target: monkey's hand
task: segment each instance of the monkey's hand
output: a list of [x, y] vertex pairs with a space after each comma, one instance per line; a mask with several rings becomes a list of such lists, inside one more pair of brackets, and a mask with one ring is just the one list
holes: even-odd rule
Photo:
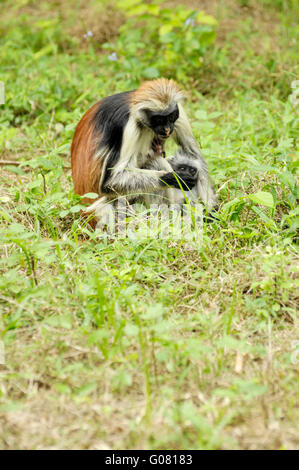
[[155, 153], [156, 155], [163, 156], [164, 150], [164, 142], [160, 139], [157, 137], [155, 137], [152, 142], [152, 149]]
[[191, 177], [193, 176], [183, 174], [183, 172], [177, 173], [175, 173], [171, 172], [167, 173], [161, 178], [160, 179], [163, 185], [170, 186], [174, 187], [178, 189], [183, 189], [184, 191], [188, 191], [192, 189], [195, 185], [197, 180], [197, 177]]

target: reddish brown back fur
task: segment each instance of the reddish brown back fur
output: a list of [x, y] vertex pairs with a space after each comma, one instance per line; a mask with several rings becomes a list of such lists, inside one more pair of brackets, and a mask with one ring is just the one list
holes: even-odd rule
[[[100, 135], [95, 136], [93, 118], [100, 105], [100, 101], [86, 112], [78, 124], [76, 128], [71, 148], [71, 154], [72, 174], [75, 192], [77, 194], [82, 195], [90, 192], [99, 193], [99, 183], [101, 175], [102, 159], [94, 160], [95, 146], [100, 139]], [[96, 201], [93, 199], [85, 198], [81, 201], [86, 205], [91, 204]], [[90, 223], [94, 228], [95, 222], [93, 219]]]

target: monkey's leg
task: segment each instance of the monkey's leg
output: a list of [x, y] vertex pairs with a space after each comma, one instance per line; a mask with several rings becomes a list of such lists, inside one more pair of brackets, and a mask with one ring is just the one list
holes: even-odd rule
[[[102, 187], [102, 192], [106, 193], [105, 197], [98, 200], [89, 207], [87, 212], [95, 212], [97, 220], [103, 220], [106, 225], [107, 218], [111, 217], [111, 208], [105, 206], [113, 201], [123, 197], [130, 199], [136, 196], [144, 198], [145, 196], [151, 205], [154, 199], [158, 205], [161, 200], [165, 203], [165, 197], [168, 204], [171, 199], [171, 188], [168, 186], [177, 187], [181, 185], [187, 187], [195, 185], [193, 179], [184, 178], [184, 181], [180, 181], [180, 185], [169, 164], [166, 160], [161, 157], [153, 158], [153, 163], [148, 165], [153, 167], [153, 169], [146, 168], [141, 169], [133, 165], [133, 162], [129, 161], [123, 162], [114, 167], [108, 180]], [[154, 193], [153, 200], [150, 196]], [[112, 204], [115, 208], [115, 203]]]
[[95, 218], [96, 224], [95, 228], [103, 230], [108, 228], [112, 232], [115, 224], [115, 216], [114, 203], [110, 201], [107, 197], [104, 196], [97, 200], [86, 209], [85, 213], [89, 214], [93, 213]]
[[201, 172], [198, 177], [197, 188], [198, 194], [201, 199], [206, 206], [208, 210], [208, 211], [212, 211], [217, 205], [217, 197], [215, 193], [213, 185], [210, 178], [208, 174], [208, 172]]

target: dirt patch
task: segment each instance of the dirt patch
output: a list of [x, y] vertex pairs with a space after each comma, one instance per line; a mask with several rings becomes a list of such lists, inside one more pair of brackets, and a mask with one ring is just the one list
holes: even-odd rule
[[99, 45], [112, 40], [117, 36], [119, 28], [124, 21], [124, 18], [120, 11], [115, 8], [113, 4], [108, 6], [106, 5], [96, 4], [96, 5], [85, 2], [81, 7], [79, 11], [75, 23], [68, 29], [68, 33], [78, 38], [83, 46], [92, 41], [93, 45]]
[[16, 5], [5, 10], [5, 18], [8, 22], [23, 15], [26, 24], [26, 16], [32, 26], [33, 21], [50, 20], [57, 20], [60, 24], [63, 30], [71, 37], [77, 40], [79, 45], [83, 47], [87, 46], [91, 41], [94, 46], [99, 46], [105, 42], [110, 41], [118, 34], [118, 29], [123, 22], [124, 18], [120, 11], [116, 9], [113, 3], [109, 2], [82, 1], [74, 2], [71, 0], [56, 0], [52, 2], [41, 2], [34, 0], [28, 0], [20, 6]]

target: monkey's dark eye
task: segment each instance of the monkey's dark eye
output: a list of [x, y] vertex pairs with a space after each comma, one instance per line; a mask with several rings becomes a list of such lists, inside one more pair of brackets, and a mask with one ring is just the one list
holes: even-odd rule
[[184, 166], [180, 166], [179, 169], [179, 171], [185, 171], [186, 169], [186, 167]]

